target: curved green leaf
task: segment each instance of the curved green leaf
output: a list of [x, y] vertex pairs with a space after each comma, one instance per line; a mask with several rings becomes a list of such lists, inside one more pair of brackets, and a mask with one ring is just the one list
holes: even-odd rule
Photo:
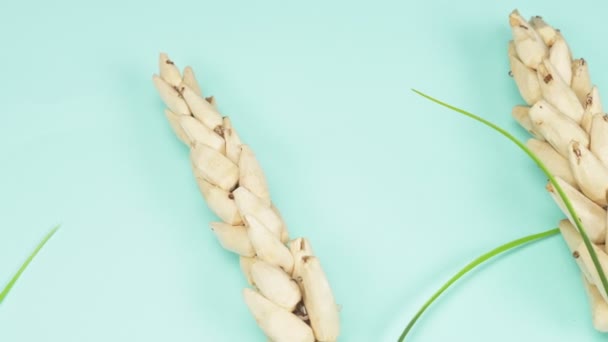
[[[411, 89], [417, 94], [429, 100], [482, 123], [487, 126], [495, 130], [507, 138], [521, 149], [532, 159], [548, 178], [550, 182], [554, 187], [565, 205], [571, 217], [575, 218], [574, 222], [592, 259], [594, 265], [600, 277], [604, 289], [608, 294], [608, 281], [591, 242], [584, 228], [580, 219], [562, 188], [556, 181], [554, 177], [538, 157], [521, 142], [508, 132], [497, 125], [472, 113], [446, 103], [430, 96], [417, 90]], [[493, 251], [483, 255], [468, 265], [451, 279], [436, 293], [423, 306], [409, 323], [399, 338], [399, 342], [403, 341], [410, 330], [422, 314], [448, 287], [473, 268], [486, 260], [511, 248], [518, 247], [516, 245], [501, 251], [499, 251], [502, 246]], [[546, 234], [555, 230], [545, 232]], [[495, 255], [491, 253], [498, 251]]]
[[468, 264], [451, 278], [436, 292], [432, 296], [419, 310], [411, 320], [400, 336], [397, 342], [402, 342], [418, 320], [433, 302], [458, 280], [476, 267], [488, 260], [498, 255], [510, 250], [532, 242], [546, 238], [555, 235], [559, 233], [559, 228], [554, 228], [554, 229], [520, 238], [500, 246], [480, 256]]
[[59, 228], [59, 224], [49, 231], [32, 252], [12, 278], [5, 287], [0, 294], [0, 304], [1, 304], [21, 275], [42, 248], [50, 239], [56, 232]]
[[606, 293], [608, 293], [608, 281], [600, 263], [591, 241], [588, 236], [584, 228], [580, 219], [562, 188], [556, 181], [554, 177], [536, 155], [521, 142], [516, 138], [505, 130], [493, 123], [476, 115], [441, 101], [412, 88], [412, 90], [416, 93], [440, 105], [455, 111], [466, 116], [482, 123], [497, 131], [514, 143], [528, 155], [538, 166], [548, 178], [551, 183], [557, 191], [560, 197], [563, 201], [571, 217], [573, 217], [577, 228], [582, 237], [587, 250], [588, 250]]

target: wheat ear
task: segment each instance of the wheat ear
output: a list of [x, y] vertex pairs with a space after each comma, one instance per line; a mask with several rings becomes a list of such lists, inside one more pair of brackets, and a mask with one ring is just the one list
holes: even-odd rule
[[243, 292], [245, 301], [259, 326], [271, 341], [278, 342], [328, 342], [337, 340], [339, 333], [339, 311], [326, 276], [307, 239], [299, 238], [290, 241], [285, 223], [276, 207], [272, 203], [265, 176], [251, 148], [242, 143], [229, 118], [221, 116], [212, 97], [204, 98], [192, 69], [187, 67], [181, 72], [165, 53], [161, 53], [159, 60], [160, 75], [153, 75], [153, 82], [167, 107], [165, 114], [177, 137], [191, 149], [191, 162], [196, 181], [209, 207], [222, 221], [211, 223], [211, 228], [224, 248], [239, 255], [241, 267], [252, 288], [245, 288]]
[[[518, 105], [513, 110], [513, 117], [535, 137], [526, 143], [551, 172], [572, 203], [592, 243], [602, 269], [608, 273], [608, 255], [606, 251], [608, 171], [608, 115], [604, 114], [597, 87], [592, 84], [585, 59], [573, 59], [570, 49], [561, 32], [548, 24], [538, 15], [526, 21], [516, 9], [510, 15], [509, 20], [514, 39], [509, 42], [508, 52], [512, 76], [527, 106]], [[580, 233], [574, 226], [575, 221], [550, 183], [547, 188], [569, 220], [560, 221], [560, 230], [583, 274], [585, 288], [590, 300], [594, 327], [599, 331], [608, 332], [608, 296]]]

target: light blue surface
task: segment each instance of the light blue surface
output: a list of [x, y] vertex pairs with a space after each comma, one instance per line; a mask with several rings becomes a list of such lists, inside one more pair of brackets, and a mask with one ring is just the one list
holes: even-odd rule
[[[151, 83], [159, 51], [167, 51], [179, 65], [192, 64], [206, 93], [215, 95], [222, 111], [231, 116], [243, 139], [254, 148], [269, 178], [274, 199], [287, 220], [293, 236], [308, 236], [321, 260], [342, 308], [342, 341], [394, 341], [413, 313], [446, 279], [474, 257], [506, 241], [555, 226], [562, 217], [544, 190], [544, 177], [518, 149], [488, 129], [422, 99], [409, 91], [412, 86], [490, 119], [527, 138], [510, 117], [511, 107], [521, 101], [507, 72], [506, 44], [510, 37], [507, 16], [518, 5], [525, 16], [540, 14], [563, 30], [576, 56], [588, 59], [594, 82], [604, 90], [608, 84], [608, 51], [604, 38], [605, 3], [579, 0], [574, 5], [547, 0], [505, 4], [478, 0], [402, 2], [311, 1], [288, 4], [282, 1], [105, 1], [86, 4], [81, 1], [3, 2], [0, 6], [0, 103], [4, 109], [0, 129], [0, 283], [8, 280], [48, 228], [59, 222], [64, 225], [28, 269], [0, 309], [0, 341], [96, 342], [101, 341], [265, 341], [243, 303], [241, 291], [245, 284], [235, 257], [221, 249], [206, 224], [214, 219], [205, 206], [192, 179], [187, 151], [174, 137], [162, 113], [163, 107]], [[606, 337], [594, 332], [578, 272], [559, 236], [498, 259], [456, 286], [424, 315], [409, 341], [603, 341]]]

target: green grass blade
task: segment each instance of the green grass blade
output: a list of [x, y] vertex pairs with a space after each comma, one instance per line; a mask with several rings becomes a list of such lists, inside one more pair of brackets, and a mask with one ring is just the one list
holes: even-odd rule
[[32, 252], [6, 286], [0, 293], [0, 304], [1, 304], [19, 278], [28, 266], [38, 253], [56, 232], [59, 228], [59, 225], [51, 229]]
[[559, 233], [559, 228], [554, 228], [554, 229], [520, 238], [500, 246], [480, 256], [468, 264], [451, 278], [436, 292], [432, 296], [419, 310], [411, 320], [400, 336], [397, 342], [402, 342], [418, 320], [433, 302], [458, 280], [476, 267], [488, 260], [505, 252], [520, 246], [539, 240], [555, 235]]
[[592, 259], [594, 265], [599, 275], [603, 287], [606, 293], [608, 293], [608, 281], [599, 261], [598, 257], [578, 215], [576, 213], [570, 201], [560, 185], [556, 182], [555, 178], [535, 154], [516, 138], [505, 130], [495, 124], [476, 115], [441, 101], [423, 93], [417, 90], [413, 89], [414, 92], [440, 105], [455, 111], [466, 116], [482, 123], [492, 128], [500, 133], [514, 143], [526, 153], [538, 166], [548, 178], [550, 182], [557, 191], [560, 197], [564, 203], [571, 217], [573, 217], [577, 228]]

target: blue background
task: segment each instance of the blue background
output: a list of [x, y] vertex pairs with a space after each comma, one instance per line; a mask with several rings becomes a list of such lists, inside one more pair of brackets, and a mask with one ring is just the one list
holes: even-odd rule
[[[321, 259], [342, 308], [342, 341], [394, 341], [410, 317], [439, 286], [470, 259], [508, 240], [554, 227], [562, 216], [544, 189], [545, 180], [532, 162], [509, 142], [484, 127], [416, 96], [409, 89], [414, 87], [482, 115], [527, 138], [510, 116], [511, 106], [522, 102], [508, 73], [506, 48], [510, 35], [507, 16], [517, 6], [526, 17], [539, 13], [562, 30], [575, 55], [588, 59], [594, 81], [602, 90], [608, 81], [608, 50], [605, 43], [605, 2], [579, 1], [573, 4], [544, 0], [519, 2], [459, 1], [306, 1], [92, 1], [3, 1], [0, 5], [0, 102], [2, 109], [0, 133], [0, 283], [7, 281], [44, 233], [57, 222], [64, 225], [28, 269], [0, 309], [0, 341], [265, 341], [243, 303], [241, 291], [245, 284], [235, 256], [222, 250], [207, 225], [215, 217], [206, 209], [191, 174], [187, 149], [172, 135], [151, 81], [160, 51], [166, 51], [180, 66], [193, 65], [205, 93], [215, 95], [223, 114], [230, 115], [242, 138], [254, 148], [269, 178], [272, 195], [289, 224], [292, 236], [308, 236]], [[603, 341], [605, 337], [594, 331], [578, 271], [560, 237], [555, 237], [493, 261], [447, 293], [418, 323], [410, 341]]]

